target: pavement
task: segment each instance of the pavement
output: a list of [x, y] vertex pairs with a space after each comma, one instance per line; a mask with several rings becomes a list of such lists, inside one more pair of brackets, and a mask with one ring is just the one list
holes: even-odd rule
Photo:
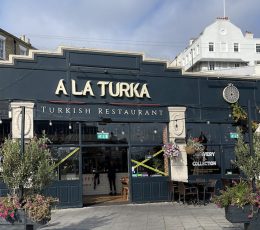
[[199, 205], [182, 205], [177, 203], [167, 202], [161, 203], [130, 204], [103, 206], [92, 206], [88, 207], [54, 210], [52, 214], [52, 219], [46, 226], [39, 228], [46, 230], [54, 229], [73, 230], [239, 230], [243, 229], [243, 224], [232, 224], [225, 219], [224, 209], [217, 208], [215, 204]]

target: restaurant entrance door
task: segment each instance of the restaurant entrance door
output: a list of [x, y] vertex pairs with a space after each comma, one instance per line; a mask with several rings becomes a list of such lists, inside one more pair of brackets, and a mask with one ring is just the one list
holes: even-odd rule
[[126, 183], [128, 176], [128, 159], [127, 155], [128, 147], [126, 146], [115, 146], [117, 145], [110, 146], [108, 145], [100, 146], [101, 145], [93, 147], [82, 147], [82, 168], [83, 190], [83, 205], [87, 206], [91, 205], [100, 204], [107, 204], [116, 203], [116, 204], [128, 201], [128, 188], [126, 188]]

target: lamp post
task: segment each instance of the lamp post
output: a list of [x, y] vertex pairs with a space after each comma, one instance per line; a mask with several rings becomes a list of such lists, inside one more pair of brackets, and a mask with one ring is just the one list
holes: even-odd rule
[[[23, 105], [21, 108], [21, 135], [20, 142], [21, 140], [20, 145], [20, 158], [22, 162], [23, 155], [24, 157], [25, 143], [24, 138], [25, 122], [25, 108]], [[20, 197], [21, 201], [23, 199], [23, 195], [24, 189], [22, 184], [20, 184]]]
[[21, 158], [23, 157], [24, 153], [24, 138], [25, 122], [25, 108], [24, 106], [20, 108], [22, 109], [21, 112], [21, 143], [20, 152]]

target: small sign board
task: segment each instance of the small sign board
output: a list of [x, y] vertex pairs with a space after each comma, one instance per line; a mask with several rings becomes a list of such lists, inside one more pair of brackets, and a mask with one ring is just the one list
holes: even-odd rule
[[147, 155], [145, 155], [145, 159], [151, 159], [153, 156], [149, 154]]
[[230, 138], [233, 139], [237, 139], [238, 137], [238, 133], [233, 133], [231, 132], [230, 134]]
[[110, 136], [108, 132], [98, 132], [97, 135], [97, 139], [100, 140], [106, 140], [110, 138]]

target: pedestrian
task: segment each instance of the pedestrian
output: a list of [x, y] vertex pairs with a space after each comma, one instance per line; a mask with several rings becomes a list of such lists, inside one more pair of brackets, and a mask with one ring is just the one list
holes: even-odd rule
[[96, 186], [100, 184], [100, 174], [98, 170], [98, 168], [93, 170], [94, 176], [94, 191], [96, 188]]
[[109, 165], [108, 166], [108, 177], [110, 189], [110, 191], [109, 195], [116, 195], [116, 169], [114, 161], [110, 161]]

